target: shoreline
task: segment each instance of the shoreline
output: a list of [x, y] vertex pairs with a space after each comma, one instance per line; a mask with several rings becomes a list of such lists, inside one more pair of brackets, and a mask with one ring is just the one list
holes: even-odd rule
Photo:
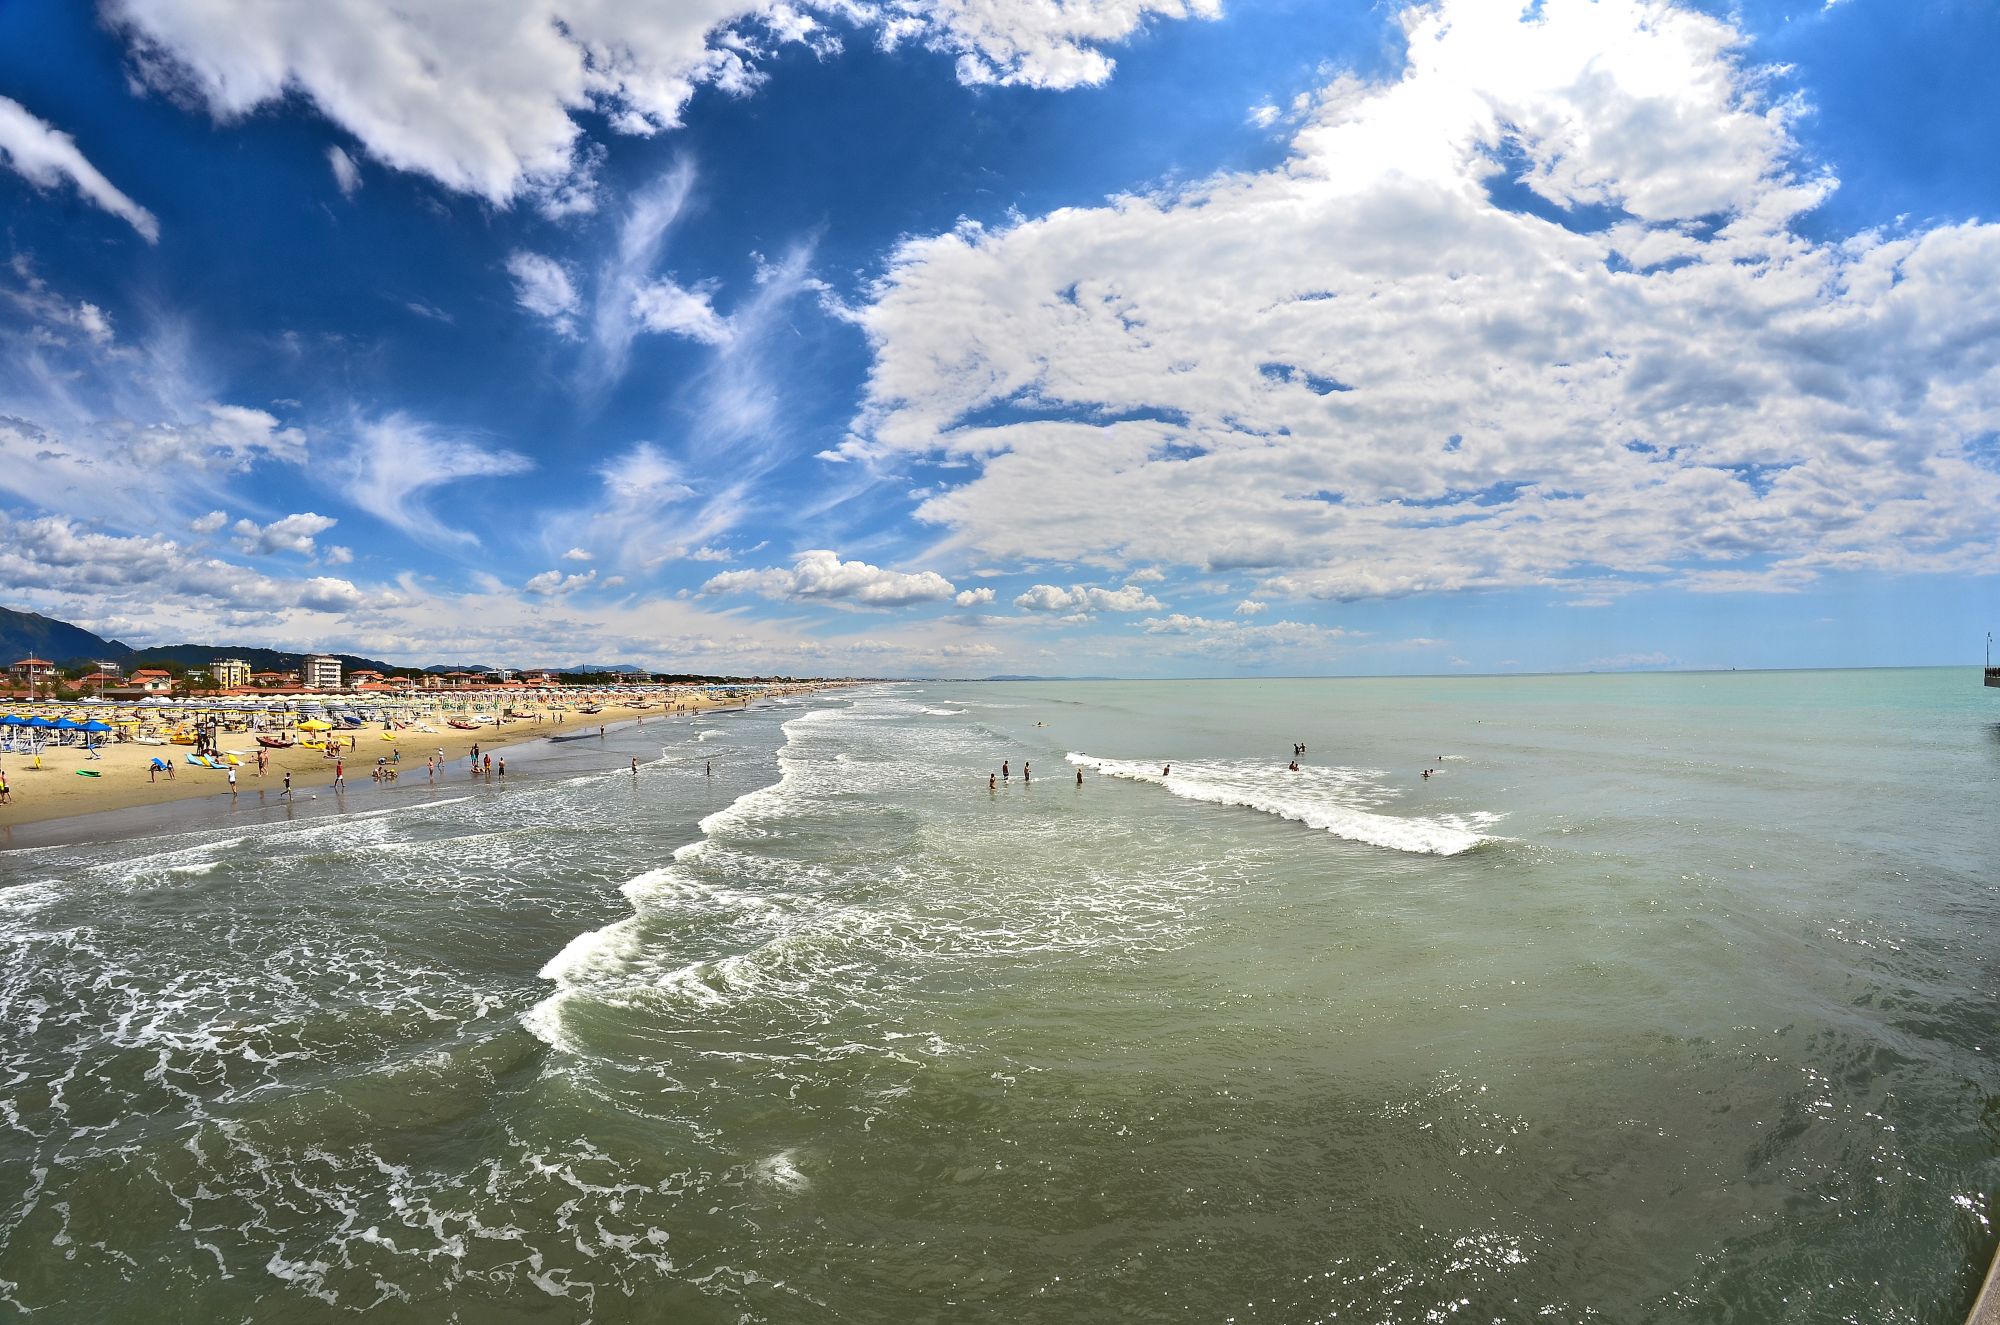
[[[0, 852], [100, 837], [137, 836], [170, 828], [162, 813], [170, 807], [214, 801], [231, 806], [226, 772], [186, 764], [189, 746], [125, 743], [101, 746], [99, 759], [89, 760], [77, 746], [46, 750], [39, 771], [25, 754], [0, 754], [13, 801], [0, 807]], [[377, 789], [372, 774], [376, 759], [401, 753], [395, 787], [430, 786], [423, 763], [442, 749], [446, 759], [436, 788], [448, 774], [458, 786], [469, 777], [465, 764], [473, 745], [497, 758], [503, 750], [556, 737], [576, 739], [601, 726], [607, 733], [715, 713], [741, 712], [775, 696], [817, 692], [826, 686], [773, 687], [746, 700], [677, 696], [684, 709], [606, 704], [602, 713], [521, 718], [475, 730], [399, 731], [387, 742], [380, 724], [339, 733], [352, 741], [343, 753], [347, 790]], [[294, 791], [312, 798], [333, 788], [336, 761], [315, 750], [269, 750], [268, 769], [260, 778], [253, 759], [258, 747], [251, 733], [225, 733], [220, 748], [241, 758], [235, 802], [249, 808], [283, 803], [283, 777], [289, 770]], [[174, 765], [174, 776], [149, 780], [149, 764], [157, 756]], [[24, 841], [16, 840], [15, 829], [37, 829]], [[80, 768], [99, 772], [99, 777], [78, 777]], [[63, 827], [85, 828], [93, 831], [65, 834]]]

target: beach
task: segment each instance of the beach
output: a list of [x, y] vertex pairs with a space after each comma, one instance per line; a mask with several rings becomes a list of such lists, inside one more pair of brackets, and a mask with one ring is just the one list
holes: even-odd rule
[[[229, 797], [228, 772], [187, 763], [192, 746], [113, 741], [95, 747], [95, 759], [80, 745], [45, 747], [38, 769], [32, 755], [0, 752], [12, 802], [0, 806], [0, 850], [5, 848], [10, 827], [210, 797]], [[445, 766], [439, 773], [463, 777], [471, 746], [478, 745], [482, 754], [599, 726], [666, 721], [696, 713], [744, 706], [752, 698], [687, 692], [666, 701], [656, 694], [634, 708], [632, 696], [605, 692], [565, 698], [565, 708], [495, 696], [484, 707], [494, 710], [511, 703], [526, 715], [471, 730], [452, 729], [441, 716], [427, 719], [430, 730], [386, 731], [380, 721], [367, 722], [365, 729], [333, 732], [343, 742], [339, 757], [348, 786], [369, 782], [377, 759], [390, 759], [400, 782], [426, 781], [425, 761], [443, 750]], [[255, 757], [261, 748], [251, 732], [224, 732], [217, 742], [224, 753], [237, 756], [237, 798], [281, 796], [287, 771], [298, 793], [326, 786], [334, 782], [336, 759], [304, 747], [266, 750], [266, 767], [260, 776]], [[756, 698], [799, 691], [806, 687], [773, 687], [756, 691]], [[600, 703], [603, 712], [584, 715], [574, 706], [587, 702]], [[333, 693], [319, 698], [339, 709], [347, 698]], [[170, 763], [173, 773], [150, 771], [155, 758]], [[663, 705], [669, 702], [683, 710], [678, 714]]]

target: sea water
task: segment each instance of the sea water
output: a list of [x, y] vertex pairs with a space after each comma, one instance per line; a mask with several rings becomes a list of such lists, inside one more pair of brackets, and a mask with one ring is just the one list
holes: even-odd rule
[[2000, 1098], [1995, 1028], [2000, 697], [1957, 670], [1412, 680], [881, 685], [510, 753], [511, 786], [465, 776], [290, 806], [188, 807], [172, 829], [129, 840], [22, 846], [0, 856], [0, 1303], [48, 1321], [504, 1321], [1957, 1321], [1991, 1252]]

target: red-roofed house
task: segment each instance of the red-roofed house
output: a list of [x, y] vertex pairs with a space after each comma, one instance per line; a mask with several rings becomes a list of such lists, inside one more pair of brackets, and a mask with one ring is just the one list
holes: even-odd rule
[[173, 688], [172, 676], [163, 669], [139, 669], [131, 673], [127, 684], [129, 688], [140, 690], [143, 694], [169, 694]]

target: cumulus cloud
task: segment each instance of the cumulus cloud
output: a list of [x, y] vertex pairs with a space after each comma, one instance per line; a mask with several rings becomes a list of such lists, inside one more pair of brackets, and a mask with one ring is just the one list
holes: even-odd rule
[[1013, 599], [1015, 606], [1030, 611], [1054, 613], [1134, 612], [1160, 609], [1162, 605], [1146, 591], [1131, 584], [1115, 590], [1089, 585], [1058, 586], [1037, 584]]
[[597, 582], [597, 573], [594, 569], [583, 573], [566, 575], [558, 569], [552, 569], [531, 577], [523, 586], [526, 592], [539, 596], [564, 596]]
[[933, 571], [906, 573], [881, 568], [859, 561], [842, 561], [834, 551], [811, 550], [799, 553], [792, 567], [726, 572], [711, 578], [702, 587], [702, 594], [752, 593], [782, 601], [823, 601], [846, 602], [878, 607], [892, 607], [953, 598], [955, 586]]
[[221, 559], [195, 555], [176, 541], [156, 535], [123, 536], [93, 530], [63, 517], [14, 518], [0, 511], [0, 579], [16, 591], [42, 591], [76, 596], [99, 605], [118, 603], [133, 607], [166, 604], [176, 613], [222, 611], [270, 613], [298, 609], [322, 612], [346, 612], [387, 598], [367, 593], [346, 580], [324, 577], [292, 580], [265, 574]]
[[287, 552], [310, 557], [316, 550], [316, 536], [335, 526], [337, 519], [308, 512], [290, 515], [262, 526], [249, 519], [241, 519], [232, 527], [239, 550], [254, 555], [266, 555], [279, 552]]
[[190, 529], [195, 533], [205, 535], [217, 532], [228, 523], [228, 515], [225, 511], [217, 510], [196, 518], [190, 522]]
[[1252, 615], [1261, 613], [1267, 610], [1269, 604], [1253, 599], [1245, 599], [1238, 603], [1234, 612], [1239, 615]]
[[39, 188], [48, 189], [67, 181], [92, 203], [131, 225], [149, 244], [158, 242], [159, 228], [155, 217], [114, 186], [80, 151], [71, 136], [42, 121], [12, 99], [0, 95], [0, 162]]
[[870, 26], [883, 44], [919, 44], [956, 58], [961, 81], [1059, 87], [1101, 82], [1113, 66], [1101, 47], [1125, 39], [1150, 18], [1214, 17], [1219, 0], [907, 0], [864, 6], [845, 0], [691, 0], [641, 6], [610, 0], [444, 0], [415, 7], [398, 0], [275, 0], [247, 7], [221, 0], [106, 0], [106, 15], [128, 37], [141, 76], [170, 94], [201, 101], [218, 120], [233, 120], [295, 93], [311, 102], [378, 161], [503, 205], [526, 195], [555, 215], [590, 207], [593, 152], [581, 139], [580, 117], [598, 115], [618, 134], [650, 135], [676, 126], [686, 102], [704, 85], [741, 93], [756, 85], [760, 60], [771, 47], [797, 42], [830, 52], [840, 40], [827, 21]]
[[1258, 596], [1348, 599], [1483, 587], [1658, 582], [1717, 591], [1788, 587], [1837, 570], [1962, 572], [1988, 568], [2000, 527], [2000, 475], [1984, 439], [2000, 417], [2000, 356], [1987, 293], [2000, 278], [2000, 227], [1970, 223], [1819, 239], [1798, 224], [1834, 184], [1801, 160], [1788, 128], [1797, 106], [1769, 100], [1726, 20], [1654, 0], [1439, 0], [1404, 11], [1406, 66], [1380, 84], [1337, 78], [1308, 103], [1283, 166], [985, 229], [972, 225], [904, 244], [857, 317], [875, 352], [865, 403], [844, 454], [896, 466], [913, 454], [960, 464], [971, 477], [925, 499], [917, 512], [974, 555], [1029, 560], [1051, 548], [1108, 565], [1154, 562], [1254, 575]]
[[575, 320], [582, 304], [566, 268], [551, 258], [526, 251], [516, 251], [508, 257], [507, 268], [516, 285], [516, 299], [519, 306], [544, 319], [560, 334], [567, 336], [575, 333]]
[[572, 561], [589, 561], [594, 559], [593, 554], [579, 547], [572, 547], [562, 554], [562, 559]]
[[995, 591], [988, 586], [959, 591], [953, 599], [957, 606], [964, 607], [993, 603], [996, 596]]

